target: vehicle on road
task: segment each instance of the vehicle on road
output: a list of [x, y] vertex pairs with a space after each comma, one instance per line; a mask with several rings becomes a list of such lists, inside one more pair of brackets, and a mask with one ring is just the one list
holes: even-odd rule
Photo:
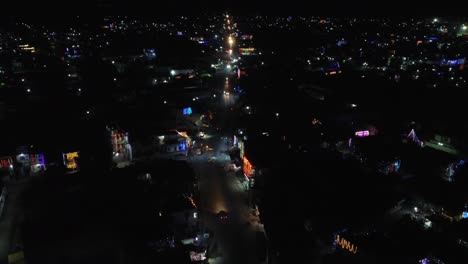
[[217, 215], [218, 219], [222, 221], [223, 222], [227, 221], [229, 218], [229, 217], [228, 213], [224, 211], [220, 211]]
[[192, 148], [191, 152], [193, 153], [191, 154], [198, 155], [202, 155], [203, 153], [203, 149], [200, 147], [196, 147], [198, 148]]

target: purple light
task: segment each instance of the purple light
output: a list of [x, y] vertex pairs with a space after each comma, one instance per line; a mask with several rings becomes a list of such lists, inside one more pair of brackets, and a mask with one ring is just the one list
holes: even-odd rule
[[366, 137], [370, 135], [369, 131], [365, 130], [366, 131], [359, 131], [355, 132], [355, 135], [358, 137]]

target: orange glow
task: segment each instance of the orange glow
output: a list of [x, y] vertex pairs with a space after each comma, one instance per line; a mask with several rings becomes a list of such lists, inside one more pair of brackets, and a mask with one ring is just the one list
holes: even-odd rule
[[337, 72], [335, 71], [333, 71], [328, 74], [333, 75], [337, 74]]
[[188, 199], [190, 202], [194, 207], [195, 208], [197, 208], [196, 204], [193, 198], [192, 197], [188, 197]]
[[76, 152], [65, 153], [65, 164], [68, 170], [69, 169], [77, 169], [78, 167], [77, 161], [75, 160], [79, 158], [79, 154], [80, 153]]
[[245, 175], [249, 178], [251, 178], [253, 176], [253, 172], [254, 168], [248, 159], [247, 159], [245, 155], [243, 158], [243, 171]]
[[343, 238], [338, 235], [337, 235], [335, 240], [336, 244], [340, 246], [340, 247], [349, 251], [354, 254], [358, 253], [357, 252], [358, 247], [353, 244], [349, 241]]

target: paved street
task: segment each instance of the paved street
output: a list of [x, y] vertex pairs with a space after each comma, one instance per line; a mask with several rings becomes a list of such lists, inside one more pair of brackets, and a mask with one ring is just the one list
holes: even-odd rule
[[24, 182], [20, 182], [16, 183], [13, 183], [8, 186], [8, 195], [3, 214], [0, 220], [0, 263], [6, 263], [10, 251], [14, 248], [15, 232], [17, 229], [18, 218], [20, 215], [20, 204], [19, 197], [27, 184]]
[[[252, 209], [248, 205], [246, 185], [234, 172], [228, 169], [231, 162], [228, 152], [230, 147], [229, 143], [233, 136], [229, 134], [235, 123], [235, 115], [231, 110], [238, 97], [234, 92], [227, 94], [223, 91], [230, 91], [230, 82], [222, 75], [218, 74], [214, 89], [221, 95], [218, 100], [213, 100], [212, 107], [219, 121], [218, 125], [220, 129], [208, 129], [206, 139], [201, 139], [203, 143], [213, 149], [206, 152], [202, 155], [189, 157], [189, 160], [197, 175], [199, 188], [201, 217], [202, 224], [209, 230], [213, 231], [209, 249], [210, 263], [236, 264], [241, 263], [259, 263], [257, 256], [257, 231], [263, 232], [263, 227], [259, 222], [258, 216], [254, 216]], [[223, 222], [215, 216], [222, 210], [228, 213], [229, 219]]]

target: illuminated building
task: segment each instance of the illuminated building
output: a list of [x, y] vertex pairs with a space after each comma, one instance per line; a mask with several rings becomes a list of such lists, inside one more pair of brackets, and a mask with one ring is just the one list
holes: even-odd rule
[[247, 158], [245, 155], [243, 158], [243, 170], [244, 174], [246, 177], [251, 178], [254, 176], [255, 171], [253, 166]]
[[36, 51], [36, 49], [28, 44], [24, 44], [22, 45], [18, 45], [18, 48], [22, 50], [23, 51], [28, 51], [32, 53], [35, 53]]
[[255, 48], [250, 47], [248, 48], [239, 48], [239, 53], [242, 55], [254, 55], [255, 53]]
[[32, 172], [37, 172], [42, 171], [46, 169], [46, 166], [44, 156], [43, 154], [30, 154], [30, 159], [29, 157], [31, 169]]
[[133, 158], [132, 153], [132, 148], [129, 142], [128, 137], [128, 133], [120, 131], [116, 129], [111, 129], [110, 131], [112, 148], [113, 158], [112, 156], [113, 161], [117, 164], [118, 167], [124, 166], [130, 162], [131, 162]]
[[13, 166], [13, 158], [10, 156], [6, 156], [8, 157], [1, 157], [0, 160], [0, 169], [11, 169]]

